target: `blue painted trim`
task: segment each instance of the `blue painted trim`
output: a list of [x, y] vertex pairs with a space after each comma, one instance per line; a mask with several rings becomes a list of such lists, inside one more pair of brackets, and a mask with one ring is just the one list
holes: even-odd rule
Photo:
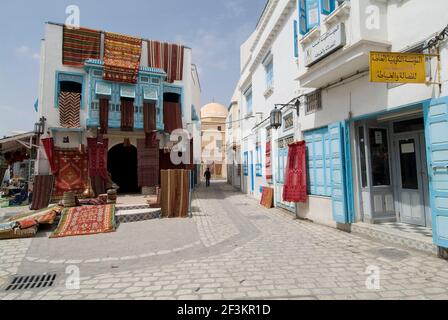
[[86, 94], [85, 77], [86, 75], [82, 73], [69, 72], [61, 71], [56, 71], [55, 74], [55, 89], [54, 102], [55, 108], [59, 109], [59, 103], [60, 85], [59, 76], [62, 75], [66, 75], [80, 77], [82, 78], [82, 82], [80, 82], [76, 81], [76, 82], [81, 84], [82, 88], [81, 97], [81, 107], [80, 105], [81, 110], [83, 110], [85, 106], [84, 104], [86, 99], [85, 98]]
[[347, 209], [348, 219], [347, 223], [354, 223], [356, 219], [356, 216], [354, 202], [354, 197], [353, 174], [353, 165], [352, 161], [353, 161], [350, 142], [352, 140], [350, 139], [351, 133], [350, 122], [347, 121], [343, 122], [344, 138], [344, 148], [345, 170], [345, 182], [344, 184], [346, 188], [345, 192], [346, 196]]
[[[334, 0], [320, 0], [321, 13], [325, 15], [329, 15], [330, 14], [335, 10], [336, 6], [336, 1]], [[329, 10], [326, 10], [324, 4], [324, 2], [328, 2], [329, 6]]]
[[255, 190], [255, 184], [254, 167], [254, 158], [253, 151], [250, 152], [251, 158], [250, 168], [251, 172], [251, 189], [253, 193]]
[[247, 176], [249, 175], [248, 164], [249, 166], [248, 161], [248, 152], [244, 152], [244, 156], [243, 171], [244, 176], [248, 177]]
[[262, 147], [260, 146], [256, 146], [257, 161], [256, 166], [256, 175], [257, 177], [261, 177], [263, 176], [262, 173], [263, 162], [262, 157]]
[[[163, 89], [163, 93], [170, 93], [179, 94], [181, 97], [181, 113], [183, 117], [184, 115], [184, 87], [182, 86], [165, 83], [164, 82]], [[163, 113], [163, 105], [162, 107], [162, 115]]]
[[442, 238], [439, 232], [438, 217], [444, 217], [448, 219], [448, 210], [443, 208], [439, 208], [436, 203], [436, 198], [448, 199], [448, 191], [440, 191], [436, 190], [433, 183], [434, 177], [434, 166], [448, 166], [448, 159], [444, 159], [436, 163], [435, 162], [432, 157], [433, 151], [444, 151], [448, 150], [448, 143], [434, 145], [431, 140], [431, 129], [430, 125], [434, 123], [448, 122], [448, 112], [444, 114], [432, 116], [430, 114], [430, 107], [436, 105], [445, 104], [448, 111], [448, 97], [445, 96], [437, 99], [433, 99], [428, 101], [423, 104], [425, 125], [425, 136], [427, 151], [427, 161], [428, 167], [429, 187], [431, 208], [433, 236], [433, 241], [436, 245], [444, 248], [448, 248], [448, 237]]
[[293, 23], [294, 33], [294, 57], [297, 58], [299, 57], [298, 37], [298, 21], [296, 20], [295, 19]]

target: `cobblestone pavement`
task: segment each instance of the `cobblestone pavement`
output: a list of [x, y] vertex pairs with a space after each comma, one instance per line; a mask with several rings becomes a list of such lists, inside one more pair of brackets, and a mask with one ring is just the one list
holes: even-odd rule
[[[115, 260], [109, 261], [98, 253], [98, 259], [89, 259], [56, 261], [45, 259], [45, 246], [34, 244], [43, 239], [0, 241], [0, 284], [5, 282], [11, 274], [36, 274], [31, 272], [55, 271], [59, 274], [56, 285], [47, 290], [6, 293], [0, 291], [0, 298], [5, 299], [256, 299], [448, 299], [448, 267], [447, 262], [427, 254], [379, 242], [308, 222], [295, 220], [287, 213], [279, 209], [268, 210], [260, 207], [255, 201], [237, 192], [230, 186], [220, 183], [208, 189], [200, 188], [195, 192], [193, 203], [194, 219], [172, 221], [156, 220], [133, 227], [137, 229], [151, 228], [125, 247], [119, 245], [115, 237], [120, 237], [120, 232], [93, 239], [100, 244], [92, 248], [96, 253], [102, 245]], [[81, 277], [80, 288], [72, 290], [65, 284], [71, 284], [65, 268], [73, 265], [79, 268]], [[379, 270], [380, 279], [378, 291], [366, 286], [369, 275], [368, 270]], [[129, 251], [137, 241], [149, 246], [137, 246], [130, 255]], [[176, 239], [182, 236], [187, 247], [182, 247]], [[162, 243], [161, 250], [153, 249], [156, 240]], [[164, 237], [158, 235], [172, 229], [171, 233]], [[117, 243], [111, 251], [107, 243]], [[75, 241], [68, 246], [77, 246]]]

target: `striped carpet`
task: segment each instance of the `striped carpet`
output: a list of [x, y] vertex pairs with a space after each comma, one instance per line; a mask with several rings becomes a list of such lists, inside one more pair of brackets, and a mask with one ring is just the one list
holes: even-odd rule
[[81, 94], [72, 92], [61, 92], [59, 98], [60, 125], [64, 128], [81, 128], [80, 121]]

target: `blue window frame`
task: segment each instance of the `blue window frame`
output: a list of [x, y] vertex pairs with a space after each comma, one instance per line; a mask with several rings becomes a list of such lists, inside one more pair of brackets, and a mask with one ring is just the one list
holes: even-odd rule
[[329, 15], [330, 14], [335, 10], [336, 6], [336, 0], [320, 0], [321, 2], [321, 13], [325, 15]]
[[256, 147], [256, 155], [257, 159], [256, 168], [256, 176], [258, 177], [262, 177], [262, 166], [263, 168], [262, 161], [262, 149], [260, 144], [259, 143]]
[[246, 113], [248, 114], [252, 113], [253, 109], [252, 102], [252, 88], [250, 88], [246, 90], [244, 94], [245, 98], [246, 106]]
[[248, 160], [248, 152], [244, 152], [244, 157], [243, 172], [244, 176], [248, 176], [249, 175]]
[[85, 79], [84, 74], [79, 73], [67, 72], [56, 71], [55, 78], [55, 95], [54, 100], [55, 108], [59, 108], [59, 97], [61, 90], [61, 83], [64, 82], [72, 82], [77, 83], [81, 85], [81, 109], [84, 109], [84, 94], [85, 84], [84, 86]]
[[191, 115], [192, 121], [198, 121], [200, 120], [197, 113], [194, 105], [192, 105], [191, 108]]
[[294, 42], [294, 57], [297, 58], [299, 57], [298, 37], [298, 21], [296, 20], [294, 20], [293, 24]]
[[274, 68], [273, 57], [271, 56], [265, 65], [266, 77], [266, 88], [268, 89], [273, 87], [274, 73], [273, 66]]
[[331, 153], [330, 136], [328, 128], [326, 126], [325, 128], [309, 131], [305, 133], [305, 139], [307, 146], [307, 164], [309, 180], [309, 195], [326, 196], [330, 197], [332, 192], [331, 169]]
[[287, 163], [288, 153], [288, 146], [284, 148], [278, 149], [277, 173], [276, 178], [277, 183], [282, 184], [284, 184], [285, 172], [286, 167]]
[[320, 25], [320, 14], [328, 15], [332, 13], [336, 8], [336, 0], [299, 0], [299, 20], [298, 25], [300, 34], [303, 35], [307, 34], [310, 30], [319, 25]]

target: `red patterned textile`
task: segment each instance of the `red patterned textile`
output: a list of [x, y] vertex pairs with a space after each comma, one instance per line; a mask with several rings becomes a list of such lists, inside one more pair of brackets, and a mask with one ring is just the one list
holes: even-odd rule
[[68, 28], [64, 26], [63, 33], [63, 64], [78, 67], [84, 67], [84, 64], [87, 59], [100, 59], [101, 34], [99, 31], [82, 28], [75, 29]]
[[52, 173], [54, 174], [56, 173], [57, 169], [55, 166], [54, 159], [54, 139], [52, 138], [44, 138], [46, 139], [41, 139], [47, 158], [49, 162], [50, 168]]
[[104, 72], [103, 77], [105, 80], [129, 83], [136, 83], [137, 81], [140, 63], [142, 47], [142, 40], [137, 38], [127, 36], [113, 33], [105, 33], [104, 47]]
[[289, 145], [288, 157], [286, 171], [285, 179], [285, 183], [283, 191], [283, 200], [287, 202], [305, 202], [308, 200], [307, 189], [307, 182], [306, 159], [306, 145], [305, 141], [301, 141]]
[[266, 176], [267, 182], [271, 182], [273, 181], [272, 168], [271, 148], [271, 143], [269, 140], [266, 144]]
[[88, 186], [88, 155], [85, 153], [80, 153], [78, 149], [61, 149], [55, 148], [54, 152], [55, 166], [57, 170], [55, 186], [53, 193], [53, 198], [61, 198], [65, 192], [74, 192], [81, 196]]
[[184, 51], [184, 46], [176, 44], [162, 43], [158, 41], [148, 41], [148, 59], [149, 67], [158, 68], [163, 69], [167, 74], [167, 82], [172, 83], [177, 80], [182, 81], [183, 77]]
[[134, 108], [133, 101], [122, 99], [121, 102], [121, 130], [124, 131], [133, 131], [134, 125]]
[[107, 165], [108, 139], [104, 139], [100, 142], [97, 138], [88, 138], [87, 141], [88, 145], [89, 165], [89, 177], [101, 176], [105, 181], [108, 178]]
[[159, 149], [158, 145], [152, 146], [147, 146], [145, 140], [137, 140], [138, 158], [138, 183], [139, 187], [153, 187], [159, 185]]
[[34, 177], [33, 188], [33, 193], [32, 202], [30, 208], [32, 210], [39, 210], [47, 207], [50, 203], [52, 190], [54, 185], [54, 176], [50, 175], [37, 175]]
[[109, 99], [105, 99], [101, 98], [99, 102], [99, 106], [100, 124], [100, 133], [103, 134], [107, 134], [108, 130], [109, 107]]
[[181, 108], [179, 103], [168, 102], [164, 102], [164, 116], [165, 132], [169, 133], [171, 134], [174, 130], [183, 128], [182, 119]]
[[262, 197], [260, 203], [263, 206], [269, 209], [273, 208], [274, 204], [274, 189], [272, 188], [266, 187], [262, 187]]

